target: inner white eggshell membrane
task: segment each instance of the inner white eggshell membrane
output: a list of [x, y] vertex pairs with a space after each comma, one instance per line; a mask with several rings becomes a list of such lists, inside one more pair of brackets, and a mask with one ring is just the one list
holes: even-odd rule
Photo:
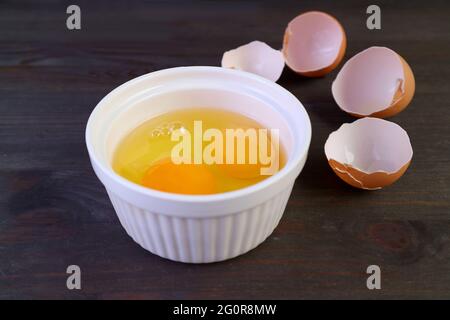
[[254, 41], [247, 44], [226, 52], [224, 53], [221, 64], [222, 67], [236, 69], [253, 73], [264, 77], [275, 82], [278, 80], [282, 73], [285, 64], [283, 55], [280, 50], [275, 50], [265, 43], [260, 41]]
[[336, 102], [340, 108], [347, 112], [362, 115], [370, 115], [388, 108], [393, 102], [395, 94], [399, 88], [404, 92], [404, 72], [402, 62], [398, 54], [390, 49], [383, 47], [371, 47], [359, 53], [346, 62], [338, 74], [332, 85], [332, 93]]
[[337, 58], [344, 39], [342, 28], [336, 20], [329, 15], [319, 12], [311, 12], [297, 16], [289, 23], [286, 31], [288, 37], [286, 47], [284, 48], [287, 64], [294, 70], [300, 72], [308, 72], [322, 69], [332, 65]]
[[357, 120], [349, 124], [344, 124], [336, 131], [331, 134], [325, 144], [325, 153], [328, 159], [332, 159], [344, 165], [349, 165], [358, 170], [365, 173], [383, 172], [388, 173], [395, 173], [411, 160], [413, 153], [410, 141], [407, 132], [397, 124], [381, 119], [368, 117]]

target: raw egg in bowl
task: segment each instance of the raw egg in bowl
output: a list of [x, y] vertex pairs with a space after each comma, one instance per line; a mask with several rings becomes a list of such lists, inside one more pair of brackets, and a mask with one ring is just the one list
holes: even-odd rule
[[[214, 262], [232, 258], [253, 249], [268, 237], [281, 219], [295, 180], [300, 173], [306, 160], [311, 137], [311, 127], [309, 118], [301, 103], [289, 92], [273, 82], [262, 77], [245, 72], [216, 67], [180, 67], [150, 73], [129, 81], [115, 89], [100, 101], [89, 118], [86, 130], [86, 143], [93, 169], [106, 190], [122, 225], [128, 234], [142, 247], [159, 256], [180, 262], [201, 263]], [[212, 107], [218, 110], [239, 114], [255, 121], [265, 128], [274, 128], [278, 130], [280, 141], [285, 151], [285, 163], [279, 171], [267, 178], [253, 184], [226, 192], [212, 192], [216, 186], [213, 177], [202, 168], [178, 167], [166, 162], [164, 157], [145, 173], [147, 186], [136, 183], [125, 178], [114, 170], [113, 163], [115, 152], [124, 138], [148, 120], [172, 112], [179, 112], [194, 107]], [[177, 183], [177, 177], [180, 183], [191, 181], [196, 182], [194, 194], [183, 194], [184, 187], [178, 193], [163, 191]], [[225, 169], [232, 177], [245, 178], [249, 171], [231, 166]], [[170, 183], [161, 180], [165, 171], [170, 171]], [[199, 178], [205, 183], [197, 183]]]

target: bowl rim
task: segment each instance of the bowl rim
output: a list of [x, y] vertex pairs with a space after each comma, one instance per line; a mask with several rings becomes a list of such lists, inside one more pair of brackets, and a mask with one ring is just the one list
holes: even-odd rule
[[[186, 66], [184, 67], [175, 67], [156, 71], [145, 74], [132, 79], [118, 86], [101, 99], [92, 111], [88, 119], [85, 132], [85, 141], [91, 162], [101, 169], [104, 174], [110, 179], [135, 193], [152, 198], [174, 202], [187, 203], [206, 203], [219, 202], [244, 197], [262, 190], [286, 178], [291, 172], [295, 170], [307, 154], [310, 145], [312, 132], [310, 119], [302, 103], [294, 95], [284, 88], [276, 83], [255, 74], [243, 71], [211, 66]], [[304, 143], [300, 145], [296, 139], [293, 139], [294, 146], [296, 146], [296, 152], [289, 156], [285, 165], [282, 169], [275, 174], [267, 178], [252, 185], [239, 189], [231, 191], [205, 195], [192, 195], [171, 193], [157, 190], [138, 185], [121, 176], [114, 171], [111, 166], [106, 166], [97, 157], [90, 139], [94, 118], [102, 106], [109, 103], [108, 99], [113, 95], [127, 88], [144, 79], [174, 73], [179, 74], [193, 72], [207, 72], [237, 75], [264, 86], [269, 86], [283, 94], [297, 104], [299, 115], [303, 117], [302, 122], [306, 125], [302, 129], [305, 136]], [[282, 118], [286, 119], [285, 115], [277, 110]], [[295, 130], [288, 123], [289, 130]]]

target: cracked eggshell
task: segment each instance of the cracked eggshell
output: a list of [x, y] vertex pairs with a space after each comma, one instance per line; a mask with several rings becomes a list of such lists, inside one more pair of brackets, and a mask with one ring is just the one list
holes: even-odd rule
[[247, 44], [226, 52], [222, 56], [221, 66], [227, 68], [236, 69], [253, 73], [261, 76], [275, 82], [280, 78], [285, 64], [283, 55], [280, 50], [275, 50], [265, 43], [260, 41], [254, 41]]
[[380, 189], [393, 183], [401, 177], [407, 169], [412, 159], [413, 152], [408, 135], [405, 130], [398, 125], [392, 122], [376, 118], [367, 117], [359, 119], [349, 124], [344, 124], [336, 131], [330, 134], [325, 144], [325, 153], [329, 163], [334, 172], [343, 180], [354, 187], [369, 190], [373, 190]]
[[344, 56], [346, 48], [346, 37], [345, 32], [341, 24], [333, 17], [326, 13], [318, 11], [312, 11], [301, 14], [289, 22], [284, 35], [283, 48], [282, 50], [285, 57], [286, 64], [294, 71], [302, 75], [310, 77], [320, 77], [330, 72], [338, 66]]
[[400, 112], [407, 107], [413, 97], [415, 89], [415, 80], [411, 69], [407, 62], [399, 55], [391, 49], [384, 47], [370, 47], [356, 55], [346, 62], [338, 74], [332, 85], [332, 93], [335, 100], [339, 107], [344, 111], [354, 116], [359, 117], [369, 116], [373, 117], [384, 118], [392, 116]]

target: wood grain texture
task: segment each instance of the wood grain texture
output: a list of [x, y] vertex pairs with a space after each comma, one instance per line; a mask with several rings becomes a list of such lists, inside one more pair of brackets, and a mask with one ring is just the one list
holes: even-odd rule
[[[450, 30], [449, 1], [377, 1], [382, 10], [382, 31], [370, 31], [365, 28], [367, 1], [201, 1], [76, 1], [82, 9], [82, 31], [68, 31], [65, 27], [67, 1], [10, 1], [0, 1], [0, 299], [47, 298], [80, 299], [86, 298], [189, 299], [222, 298], [227, 299], [370, 298], [450, 298]], [[338, 70], [321, 79], [302, 78], [286, 69], [279, 83], [302, 100], [311, 118], [313, 137], [308, 161], [296, 184], [281, 223], [267, 241], [248, 254], [226, 262], [207, 265], [187, 265], [164, 260], [143, 250], [128, 237], [119, 222], [103, 188], [91, 169], [84, 143], [84, 131], [87, 118], [98, 101], [113, 88], [138, 75], [164, 68], [185, 65], [218, 65], [222, 52], [257, 38], [280, 48], [285, 25], [298, 13], [312, 9], [324, 10], [338, 18], [347, 32], [348, 48], [344, 60], [372, 45], [388, 46], [403, 56], [415, 72], [417, 89], [413, 102], [406, 110], [391, 119], [408, 131], [414, 150], [414, 159], [406, 174], [393, 186], [377, 192], [358, 191], [343, 184], [329, 168], [322, 148], [329, 133], [352, 118], [338, 109], [331, 95], [331, 83]], [[369, 264], [379, 264], [382, 270], [382, 290], [367, 291], [365, 270]], [[66, 290], [66, 267], [75, 263], [82, 268], [82, 291]]]

